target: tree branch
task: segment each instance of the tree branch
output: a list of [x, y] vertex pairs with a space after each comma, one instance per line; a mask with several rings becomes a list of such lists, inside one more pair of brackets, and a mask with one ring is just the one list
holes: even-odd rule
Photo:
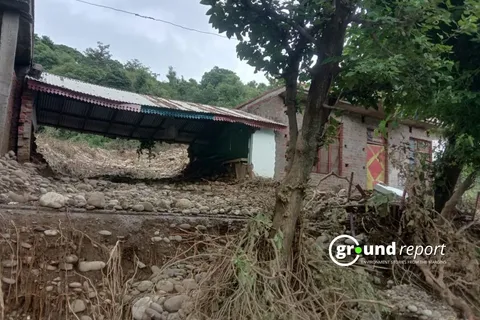
[[272, 8], [271, 4], [267, 3], [266, 0], [261, 0], [264, 9], [272, 18], [282, 22], [284, 22], [288, 24], [294, 28], [306, 39], [311, 43], [315, 45], [316, 45], [316, 41], [314, 37], [303, 27], [298, 23], [282, 15], [277, 12]]
[[476, 176], [476, 171], [470, 173], [467, 177], [459, 186], [455, 191], [451, 197], [446, 203], [444, 207], [441, 212], [441, 216], [450, 221], [454, 218], [454, 211], [456, 206], [467, 189], [474, 183]]

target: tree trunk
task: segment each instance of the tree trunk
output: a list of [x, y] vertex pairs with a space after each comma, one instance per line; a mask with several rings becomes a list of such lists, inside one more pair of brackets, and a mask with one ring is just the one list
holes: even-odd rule
[[452, 221], [455, 216], [455, 208], [465, 192], [468, 190], [475, 181], [476, 176], [476, 172], [471, 172], [467, 177], [458, 187], [455, 191], [451, 197], [445, 204], [441, 212], [442, 217], [443, 217], [447, 220]]
[[[293, 161], [295, 154], [295, 148], [297, 140], [298, 134], [297, 111], [297, 100], [298, 78], [298, 71], [295, 71], [290, 74], [287, 79], [286, 84], [286, 91], [285, 104], [287, 109], [286, 112], [288, 119], [289, 127], [289, 131], [288, 144], [286, 154], [287, 165], [286, 168], [286, 172], [289, 172], [292, 166]], [[298, 70], [298, 63], [293, 66], [294, 70]]]
[[440, 213], [445, 206], [448, 200], [452, 197], [463, 167], [463, 164], [459, 163], [455, 155], [456, 139], [454, 135], [450, 135], [447, 139], [447, 142], [441, 159], [439, 159], [435, 174], [435, 192], [434, 196], [435, 204], [435, 210]]
[[279, 234], [283, 235], [282, 248], [280, 254], [281, 263], [286, 267], [291, 267], [292, 249], [297, 225], [300, 215], [307, 185], [315, 157], [318, 139], [318, 135], [322, 133], [323, 129], [329, 118], [330, 109], [323, 107], [327, 100], [330, 87], [334, 78], [339, 73], [338, 62], [325, 60], [342, 56], [343, 47], [348, 20], [354, 8], [347, 7], [345, 2], [336, 1], [335, 12], [323, 30], [320, 43], [317, 47], [317, 61], [312, 72], [312, 80], [309, 92], [301, 129], [298, 134], [293, 157], [290, 168], [277, 191], [275, 210], [272, 229], [270, 233], [271, 237]]

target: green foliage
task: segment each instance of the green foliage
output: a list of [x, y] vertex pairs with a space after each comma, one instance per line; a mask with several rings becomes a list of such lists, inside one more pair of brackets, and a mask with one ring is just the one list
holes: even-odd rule
[[84, 53], [64, 45], [55, 44], [51, 39], [45, 36], [41, 37], [35, 35], [35, 44], [34, 61], [42, 65], [46, 71], [59, 75], [69, 77], [96, 84], [133, 92], [158, 96], [166, 98], [225, 107], [233, 107], [243, 102], [253, 98], [272, 87], [262, 83], [251, 82], [245, 85], [236, 74], [232, 71], [216, 67], [204, 74], [200, 83], [193, 79], [186, 80], [182, 77], [179, 77], [171, 66], [166, 75], [168, 81], [159, 81], [158, 75], [145, 66], [139, 61], [135, 59], [124, 64], [112, 58], [109, 45], [98, 42], [96, 48], [87, 48]]
[[480, 167], [480, 129], [477, 122], [480, 118], [480, 57], [477, 53], [480, 49], [480, 31], [478, 21], [480, 14], [478, 1], [466, 0], [442, 1], [421, 1], [411, 0], [400, 2], [385, 2], [367, 1], [361, 15], [363, 23], [353, 25], [349, 32], [342, 72], [336, 83], [336, 93], [356, 104], [375, 107], [381, 102], [388, 115], [388, 119], [382, 123], [381, 133], [386, 133], [386, 122], [406, 118], [420, 120], [435, 119], [441, 123], [442, 131], [437, 132], [444, 136], [454, 135], [457, 143], [444, 151], [455, 155], [448, 157], [439, 157], [440, 161], [453, 158], [457, 165], [461, 167], [467, 166]]
[[153, 140], [142, 140], [141, 139], [140, 144], [137, 149], [137, 154], [139, 158], [140, 158], [143, 153], [143, 149], [147, 151], [148, 159], [151, 160], [154, 158], [155, 158], [155, 154], [154, 150], [155, 146], [155, 141]]
[[139, 142], [134, 140], [120, 139], [113, 139], [105, 137], [98, 135], [89, 134], [85, 134], [63, 129], [58, 129], [50, 127], [40, 127], [39, 132], [44, 134], [50, 137], [61, 140], [67, 140], [75, 142], [85, 143], [91, 147], [120, 150], [123, 149], [135, 149], [139, 144]]
[[[225, 107], [233, 107], [257, 96], [271, 88], [271, 84], [267, 85], [262, 83], [251, 82], [244, 84], [235, 72], [229, 70], [216, 67], [204, 74], [200, 83], [193, 79], [186, 80], [182, 77], [179, 77], [172, 67], [168, 68], [167, 81], [160, 81], [156, 73], [136, 59], [131, 60], [124, 64], [112, 58], [109, 45], [98, 42], [96, 48], [87, 48], [84, 53], [64, 45], [56, 44], [48, 37], [35, 35], [34, 61], [42, 65], [46, 71], [54, 74], [113, 88], [172, 99]], [[120, 143], [116, 140], [98, 136], [71, 132], [61, 129], [56, 130], [47, 130], [46, 133], [60, 139], [69, 139], [79, 141], [86, 141], [90, 146], [103, 147], [110, 147], [137, 146], [138, 142], [133, 144], [130, 142]], [[143, 148], [139, 150], [149, 150], [149, 147]]]

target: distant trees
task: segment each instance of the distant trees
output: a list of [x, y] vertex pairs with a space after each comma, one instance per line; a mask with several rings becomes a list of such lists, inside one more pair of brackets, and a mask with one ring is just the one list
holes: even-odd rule
[[86, 49], [84, 53], [64, 45], [56, 44], [48, 37], [35, 35], [34, 61], [42, 65], [46, 71], [55, 74], [114, 88], [173, 99], [225, 107], [233, 107], [256, 96], [269, 89], [269, 85], [252, 81], [247, 84], [243, 83], [235, 72], [217, 67], [205, 73], [199, 83], [193, 79], [186, 80], [182, 76], [178, 76], [173, 67], [169, 67], [166, 82], [158, 79], [158, 74], [154, 73], [151, 69], [135, 59], [123, 64], [112, 57], [109, 45], [98, 42], [96, 47]]

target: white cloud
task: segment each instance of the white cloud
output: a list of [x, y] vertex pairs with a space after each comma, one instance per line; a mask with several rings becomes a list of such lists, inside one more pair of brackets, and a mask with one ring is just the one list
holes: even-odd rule
[[[235, 48], [237, 41], [180, 29], [171, 25], [130, 15], [69, 0], [43, 0], [36, 3], [35, 31], [42, 35], [50, 36], [53, 41], [71, 46], [82, 51], [88, 47], [95, 47], [97, 41], [109, 44], [114, 58], [123, 61], [136, 58], [164, 76], [169, 65], [173, 66], [178, 73], [186, 78], [200, 79], [203, 72], [217, 66], [235, 71], [245, 83], [251, 80], [266, 81], [263, 75], [253, 73], [253, 68], [238, 59]], [[211, 27], [205, 14], [207, 8], [190, 0], [163, 1], [151, 0], [89, 0], [95, 3], [110, 6], [161, 19], [203, 31], [218, 32]]]

